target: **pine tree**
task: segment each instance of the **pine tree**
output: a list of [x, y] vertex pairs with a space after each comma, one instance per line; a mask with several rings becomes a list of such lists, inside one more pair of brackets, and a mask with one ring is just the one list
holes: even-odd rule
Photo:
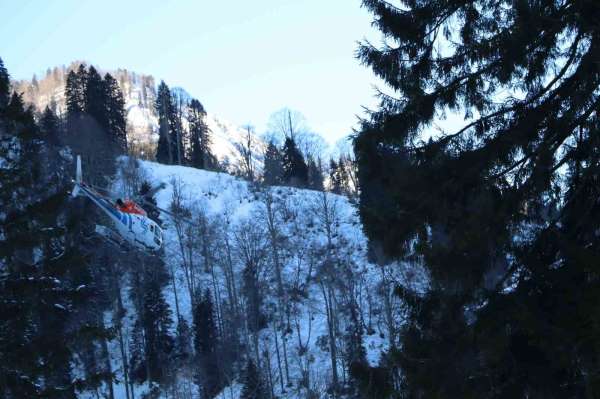
[[196, 359], [198, 370], [195, 377], [200, 388], [200, 394], [202, 398], [208, 399], [212, 398], [218, 393], [222, 386], [222, 377], [220, 372], [218, 352], [218, 346], [219, 346], [217, 329], [214, 319], [214, 313], [211, 293], [207, 290], [202, 298], [197, 298], [194, 305], [193, 313], [194, 335], [194, 346], [196, 353]]
[[186, 364], [191, 358], [193, 354], [192, 339], [192, 332], [190, 327], [186, 320], [182, 316], [178, 320], [174, 348], [174, 356], [181, 366], [181, 364]]
[[12, 122], [20, 124], [24, 122], [25, 115], [24, 102], [21, 94], [16, 93], [18, 92], [13, 92], [11, 96], [5, 111], [5, 115], [7, 120]]
[[[0, 382], [0, 392], [6, 398], [29, 397], [43, 397], [62, 398], [75, 396], [75, 386], [71, 369], [74, 348], [79, 344], [89, 342], [80, 332], [79, 316], [89, 300], [90, 281], [80, 280], [77, 271], [88, 268], [88, 262], [79, 250], [75, 237], [76, 223], [71, 223], [70, 179], [60, 172], [66, 169], [67, 160], [53, 154], [55, 147], [42, 144], [40, 132], [34, 121], [32, 108], [24, 109], [20, 95], [16, 94], [11, 98], [10, 112], [0, 116], [1, 121], [9, 130], [11, 137], [0, 135], [0, 155], [6, 162], [0, 173], [0, 204], [3, 210], [0, 220], [0, 262], [3, 266], [0, 281]], [[7, 157], [7, 150], [13, 153]]]
[[299, 150], [294, 139], [290, 137], [286, 138], [282, 152], [283, 180], [285, 184], [298, 187], [306, 187], [308, 183], [308, 168], [302, 154]]
[[308, 188], [314, 190], [322, 191], [324, 189], [323, 174], [320, 165], [320, 160], [318, 165], [313, 157], [309, 157], [308, 162]]
[[147, 379], [146, 372], [146, 356], [144, 346], [143, 330], [141, 322], [138, 319], [134, 324], [131, 330], [129, 344], [129, 356], [130, 378], [136, 382], [141, 383]]
[[191, 166], [201, 169], [210, 169], [214, 168], [215, 158], [212, 154], [210, 148], [211, 141], [210, 136], [210, 131], [205, 121], [206, 113], [201, 103], [197, 100], [193, 99], [188, 106], [187, 114], [188, 116], [190, 143], [190, 148], [189, 161]]
[[167, 164], [173, 164], [174, 160], [173, 146], [171, 141], [172, 137], [172, 122], [174, 114], [174, 110], [172, 102], [171, 95], [169, 88], [164, 81], [161, 81], [158, 90], [155, 106], [156, 111], [159, 117], [159, 139], [157, 147], [156, 158], [157, 162]]
[[240, 397], [242, 399], [266, 399], [267, 395], [262, 378], [259, 371], [256, 367], [253, 361], [249, 359], [245, 370], [244, 375], [243, 388]]
[[264, 180], [265, 184], [270, 185], [278, 185], [282, 183], [283, 175], [283, 165], [282, 156], [279, 150], [272, 140], [268, 144], [265, 154], [264, 161]]
[[84, 112], [93, 118], [104, 132], [108, 135], [110, 130], [107, 112], [108, 95], [104, 82], [102, 78], [94, 67], [90, 66], [87, 76], [85, 88], [85, 103]]
[[67, 116], [70, 118], [74, 118], [86, 110], [86, 95], [88, 75], [85, 65], [81, 64], [78, 68], [77, 72], [74, 71], [70, 71], [67, 77], [65, 88], [65, 96], [67, 108]]
[[[600, 55], [599, 4], [587, 1], [520, 1], [512, 3], [482, 1], [408, 1], [400, 9], [383, 0], [366, 0], [362, 3], [375, 15], [375, 24], [390, 41], [380, 49], [367, 43], [359, 49], [359, 57], [396, 92], [391, 96], [382, 95], [379, 109], [363, 122], [355, 141], [360, 187], [360, 214], [373, 254], [379, 262], [402, 259], [421, 259], [430, 276], [429, 290], [424, 296], [401, 286], [397, 291], [410, 311], [400, 338], [402, 349], [392, 347], [389, 365], [398, 364], [402, 394], [408, 397], [594, 397], [600, 395], [599, 380], [594, 376], [598, 368], [600, 288], [593, 266], [600, 260], [600, 237], [595, 233], [600, 223], [599, 190], [600, 152], [598, 105], [600, 101]], [[463, 127], [423, 141], [438, 115], [458, 111], [467, 117]]]
[[4, 110], [8, 104], [10, 96], [10, 78], [8, 73], [4, 65], [2, 58], [0, 58], [0, 118]]
[[172, 152], [174, 155], [174, 163], [180, 165], [186, 164], [184, 143], [186, 140], [186, 133], [184, 130], [184, 110], [187, 106], [186, 100], [179, 92], [173, 91], [171, 93], [171, 102], [173, 105], [173, 112], [170, 123], [171, 127], [171, 138]]
[[74, 71], [70, 71], [67, 77], [65, 88], [65, 95], [67, 111], [67, 114], [70, 118], [83, 112], [83, 105], [80, 98], [80, 92], [82, 89], [80, 85], [81, 83], [77, 75]]
[[144, 278], [143, 301], [141, 312], [141, 319], [144, 331], [146, 360], [149, 373], [148, 379], [155, 382], [164, 383], [167, 375], [168, 367], [169, 362], [173, 348], [173, 338], [170, 332], [172, 324], [171, 312], [162, 292], [165, 285], [167, 277], [162, 260], [153, 260], [147, 267]]
[[108, 73], [104, 76], [104, 82], [103, 82], [106, 93], [105, 97], [106, 103], [107, 124], [109, 135], [116, 145], [118, 153], [127, 153], [126, 119], [125, 102], [122, 92], [116, 80]]
[[47, 106], [44, 111], [41, 117], [40, 122], [40, 127], [42, 134], [43, 138], [50, 143], [56, 145], [60, 142], [60, 121], [57, 115]]

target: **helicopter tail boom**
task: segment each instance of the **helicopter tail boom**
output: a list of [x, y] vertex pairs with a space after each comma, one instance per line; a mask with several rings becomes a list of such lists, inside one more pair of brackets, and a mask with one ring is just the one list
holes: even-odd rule
[[82, 179], [82, 174], [81, 159], [79, 155], [77, 156], [76, 167], [76, 171], [75, 182], [74, 188], [72, 192], [72, 196], [75, 197], [79, 194], [80, 190], [80, 186]]

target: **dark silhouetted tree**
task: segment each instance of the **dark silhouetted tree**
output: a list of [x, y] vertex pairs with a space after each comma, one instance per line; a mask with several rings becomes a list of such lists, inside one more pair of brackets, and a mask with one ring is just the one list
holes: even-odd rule
[[219, 391], [222, 385], [222, 379], [220, 374], [218, 349], [219, 345], [218, 335], [216, 325], [214, 319], [214, 314], [212, 298], [208, 289], [201, 298], [197, 298], [194, 305], [193, 315], [194, 333], [194, 345], [196, 353], [197, 368], [196, 378], [197, 382], [200, 387], [200, 393], [202, 398], [209, 399], [214, 397]]
[[303, 156], [299, 150], [293, 138], [287, 137], [285, 141], [282, 153], [283, 181], [285, 184], [299, 187], [306, 187], [308, 183], [308, 168]]
[[171, 98], [171, 94], [169, 88], [164, 81], [160, 82], [156, 99], [155, 108], [159, 117], [159, 138], [157, 147], [156, 158], [157, 162], [167, 164], [173, 164], [175, 155], [173, 152], [172, 133], [173, 129], [173, 121], [175, 112]]
[[55, 145], [59, 144], [60, 140], [61, 132], [61, 125], [60, 120], [56, 114], [47, 106], [41, 116], [40, 121], [40, 128], [42, 135], [43, 139], [50, 143]]
[[198, 100], [192, 98], [187, 111], [189, 127], [189, 136], [190, 144], [188, 157], [191, 166], [201, 169], [210, 169], [214, 168], [216, 161], [210, 150], [210, 131], [205, 121], [206, 115], [204, 108]]
[[264, 162], [264, 180], [265, 184], [270, 185], [277, 185], [282, 184], [283, 178], [283, 164], [282, 157], [281, 153], [273, 141], [270, 141], [268, 145], [265, 153]]
[[[463, 2], [414, 0], [397, 7], [385, 0], [364, 0], [362, 4], [374, 14], [374, 23], [384, 34], [388, 42], [379, 48], [365, 42], [359, 50], [359, 56], [395, 93], [381, 96], [380, 105], [361, 126], [355, 141], [360, 187], [360, 213], [374, 259], [379, 263], [402, 259], [418, 259], [430, 275], [429, 289], [424, 295], [400, 285], [397, 291], [407, 306], [407, 317], [401, 337], [401, 349], [393, 343], [389, 365], [398, 365], [396, 383], [405, 397], [452, 397], [475, 398], [510, 397], [595, 397], [600, 395], [597, 360], [600, 355], [600, 325], [597, 310], [600, 306], [600, 285], [594, 265], [600, 260], [600, 209], [598, 205], [600, 166], [599, 111], [600, 97], [600, 3], [587, 1], [519, 1], [508, 4], [481, 0]], [[448, 112], [465, 118], [464, 126], [432, 136], [427, 129]]]
[[244, 373], [243, 386], [242, 391], [240, 397], [242, 399], [266, 399], [268, 396], [261, 376], [259, 371], [254, 364], [253, 360], [249, 359], [245, 368]]
[[310, 157], [308, 160], [308, 187], [309, 189], [322, 191], [324, 189], [324, 185], [322, 169], [320, 165], [320, 161], [316, 162], [314, 158]]
[[106, 95], [105, 101], [106, 99], [105, 109], [107, 120], [107, 126], [109, 135], [114, 142], [118, 152], [123, 153], [127, 153], [126, 119], [125, 102], [122, 92], [116, 80], [111, 75], [107, 73], [104, 78], [103, 84]]
[[6, 107], [9, 101], [10, 95], [10, 78], [6, 68], [5, 67], [2, 59], [0, 57], [0, 118], [2, 115], [2, 113]]
[[85, 103], [84, 112], [93, 118], [98, 124], [100, 128], [104, 130], [105, 134], [109, 134], [110, 129], [107, 112], [108, 94], [101, 76], [93, 66], [91, 65], [87, 74], [87, 79], [85, 87]]

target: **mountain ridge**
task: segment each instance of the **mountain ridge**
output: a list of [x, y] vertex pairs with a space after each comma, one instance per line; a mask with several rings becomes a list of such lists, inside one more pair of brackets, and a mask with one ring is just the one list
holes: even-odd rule
[[[127, 139], [130, 150], [135, 156], [152, 161], [159, 136], [158, 117], [154, 108], [154, 103], [156, 99], [157, 85], [154, 76], [124, 69], [108, 70], [83, 61], [74, 61], [67, 66], [48, 68], [44, 77], [39, 79], [34, 75], [32, 79], [15, 80], [11, 82], [15, 92], [22, 93], [25, 103], [33, 105], [39, 112], [48, 107], [59, 115], [64, 115], [66, 111], [64, 89], [67, 75], [70, 71], [75, 70], [81, 65], [93, 65], [101, 74], [110, 73], [117, 81], [125, 99], [125, 107], [127, 118]], [[246, 138], [246, 130], [207, 111], [206, 122], [212, 133], [211, 150], [224, 169], [231, 173], [239, 173], [242, 160], [238, 148]], [[257, 169], [262, 169], [262, 154], [266, 146], [264, 142], [259, 136], [252, 132], [252, 139], [255, 144], [254, 159]], [[187, 104], [194, 97], [182, 87], [176, 86], [170, 89], [177, 97]], [[188, 124], [184, 113], [184, 127]]]

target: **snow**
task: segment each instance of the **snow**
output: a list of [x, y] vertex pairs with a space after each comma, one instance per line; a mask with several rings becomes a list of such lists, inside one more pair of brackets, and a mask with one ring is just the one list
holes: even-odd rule
[[[363, 343], [368, 363], [374, 367], [390, 345], [390, 333], [384, 315], [383, 295], [388, 295], [395, 320], [402, 320], [402, 304], [393, 291], [396, 283], [420, 293], [426, 292], [428, 280], [426, 274], [417, 268], [410, 269], [403, 264], [375, 265], [367, 260], [367, 244], [356, 208], [346, 197], [316, 191], [286, 187], [262, 188], [227, 174], [144, 161], [140, 161], [141, 175], [154, 186], [165, 185], [155, 196], [159, 208], [169, 209], [175, 188], [181, 191], [183, 204], [192, 211], [192, 221], [202, 212], [235, 244], [235, 233], [245, 226], [265, 226], [265, 197], [270, 195], [277, 210], [277, 226], [284, 237], [283, 244], [288, 250], [282, 251], [283, 279], [290, 284], [298, 284], [299, 289], [305, 286], [305, 295], [292, 299], [291, 333], [287, 335], [287, 350], [289, 359], [290, 385], [281, 391], [274, 335], [275, 322], [271, 322], [259, 335], [261, 350], [269, 349], [275, 394], [281, 398], [302, 398], [307, 396], [307, 391], [300, 383], [304, 369], [310, 369], [310, 388], [324, 396], [332, 373], [328, 342], [328, 326], [322, 289], [318, 279], [319, 264], [324, 260], [323, 252], [328, 246], [328, 238], [322, 217], [324, 200], [329, 205], [331, 219], [331, 238], [341, 269], [334, 274], [353, 276], [355, 285], [351, 293], [359, 306], [360, 318], [364, 320]], [[192, 306], [182, 265], [183, 261], [177, 234], [172, 217], [162, 212], [166, 269], [174, 271], [180, 313], [188, 322], [192, 322]], [[125, 342], [136, 317], [133, 305], [124, 289], [122, 297], [126, 313], [122, 323]], [[262, 276], [271, 275], [269, 281], [264, 281], [265, 307], [278, 303], [272, 269]], [[111, 364], [119, 377], [122, 370], [120, 353], [117, 340], [110, 342]], [[220, 393], [219, 398], [238, 398], [241, 391], [240, 374], [238, 380]], [[176, 329], [174, 288], [170, 283], [163, 291], [172, 312]], [[201, 286], [212, 288], [211, 275], [199, 267]], [[243, 265], [238, 258], [234, 263], [234, 274], [239, 291]], [[339, 346], [343, 341], [341, 335], [346, 334], [347, 317], [340, 313]], [[222, 270], [217, 267], [215, 271], [221, 292], [226, 291]], [[116, 398], [124, 397], [122, 382], [115, 385]], [[146, 385], [135, 387], [137, 397], [151, 388]], [[202, 254], [196, 253], [194, 260], [200, 265]], [[339, 376], [345, 374], [340, 360], [338, 367]], [[120, 181], [114, 186], [123, 190], [124, 181]], [[306, 349], [301, 354], [298, 337]], [[269, 367], [261, 363], [261, 368], [265, 374]], [[217, 247], [215, 256], [222, 256], [221, 249]], [[281, 352], [281, 331], [277, 332]]]
[[[127, 134], [129, 144], [135, 148], [142, 148], [146, 151], [153, 151], [158, 141], [159, 135], [158, 116], [154, 107], [157, 89], [155, 80], [153, 76], [130, 71], [124, 69], [108, 70], [95, 66], [100, 74], [110, 73], [117, 81], [124, 97], [127, 122]], [[31, 82], [26, 80], [13, 82], [16, 90], [24, 93], [24, 101], [32, 104], [40, 111], [55, 103], [58, 114], [63, 114], [66, 109], [64, 90], [64, 85], [68, 71], [79, 67], [80, 62], [74, 62], [65, 70], [59, 70], [60, 77], [56, 81], [51, 75], [39, 80], [39, 91], [28, 90], [31, 86]], [[242, 142], [245, 134], [245, 130], [209, 112], [206, 117], [206, 122], [212, 133], [211, 150], [219, 162], [229, 161], [233, 171], [239, 166], [240, 158], [236, 145]], [[266, 146], [262, 139], [257, 135], [253, 135], [253, 139], [256, 143], [256, 151], [254, 158], [257, 169], [262, 169], [262, 154]], [[171, 92], [188, 103], [194, 97], [179, 87], [171, 87]], [[188, 126], [184, 108], [184, 116], [183, 125]], [[5, 163], [0, 157], [0, 170]], [[203, 105], [210, 111], [210, 104]]]
[[[153, 98], [145, 103], [141, 102], [143, 82], [139, 80], [126, 84], [122, 89], [124, 93], [126, 104], [128, 131], [128, 141], [137, 144], [149, 144], [155, 147], [159, 137], [159, 130], [158, 117], [153, 105]], [[245, 134], [245, 130], [221, 119], [214, 114], [208, 113], [206, 117], [206, 122], [211, 132], [211, 150], [220, 163], [226, 161], [235, 166], [239, 165], [241, 158], [235, 144], [241, 143]], [[264, 153], [266, 145], [258, 136], [254, 135], [253, 138], [256, 143], [257, 152], [254, 157], [258, 168], [262, 168], [262, 160], [260, 154]], [[188, 103], [193, 97], [183, 89], [175, 86], [171, 91]], [[187, 126], [187, 120], [184, 109], [184, 126]]]

